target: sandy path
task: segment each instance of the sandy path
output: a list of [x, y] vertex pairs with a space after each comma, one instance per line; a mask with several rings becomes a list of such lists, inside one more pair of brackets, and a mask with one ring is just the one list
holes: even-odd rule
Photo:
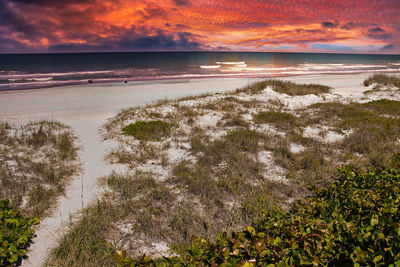
[[101, 140], [98, 130], [107, 119], [123, 108], [150, 103], [159, 99], [184, 96], [210, 92], [221, 92], [245, 86], [254, 79], [208, 79], [206, 80], [192, 80], [157, 82], [139, 82], [126, 85], [114, 84], [67, 87], [20, 91], [0, 92], [0, 121], [6, 121], [17, 124], [24, 123], [31, 120], [48, 119], [54, 119], [71, 126], [80, 140], [82, 148], [79, 155], [83, 165], [83, 171], [82, 176], [76, 177], [67, 189], [66, 196], [59, 199], [57, 207], [54, 211], [53, 215], [43, 220], [40, 225], [29, 255], [29, 260], [23, 262], [23, 266], [41, 266], [50, 249], [54, 247], [70, 221], [70, 216], [89, 204], [101, 193], [101, 189], [97, 185], [97, 178], [109, 174], [113, 168], [118, 170], [119, 166], [109, 165], [103, 160], [107, 150], [107, 144]]

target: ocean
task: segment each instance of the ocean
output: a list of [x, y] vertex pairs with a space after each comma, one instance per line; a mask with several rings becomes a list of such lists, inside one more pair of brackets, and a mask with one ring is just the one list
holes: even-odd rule
[[70, 85], [85, 84], [89, 82], [98, 83], [116, 82], [127, 83], [131, 81], [146, 80], [178, 79], [222, 77], [280, 77], [300, 75], [331, 74], [380, 73], [400, 73], [400, 55], [374, 55], [340, 54], [290, 53], [227, 52], [122, 52], [120, 53], [80, 53], [58, 54], [0, 54], [0, 90], [11, 90], [30, 89]]

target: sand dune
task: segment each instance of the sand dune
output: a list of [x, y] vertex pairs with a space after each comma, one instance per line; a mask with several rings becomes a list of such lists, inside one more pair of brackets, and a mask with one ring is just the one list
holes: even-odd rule
[[[51, 248], [53, 248], [70, 220], [70, 216], [76, 213], [101, 194], [101, 189], [96, 184], [99, 177], [109, 174], [114, 169], [123, 168], [116, 165], [110, 166], [103, 159], [109, 146], [106, 142], [102, 142], [98, 129], [110, 117], [114, 115], [123, 108], [148, 104], [164, 98], [175, 98], [190, 95], [213, 92], [222, 92], [239, 88], [259, 79], [244, 78], [236, 79], [208, 79], [147, 82], [137, 82], [126, 84], [110, 84], [52, 88], [32, 90], [0, 92], [0, 120], [18, 124], [31, 120], [48, 119], [57, 120], [71, 126], [80, 140], [82, 149], [80, 155], [83, 165], [83, 171], [82, 176], [76, 177], [67, 190], [66, 196], [59, 199], [58, 206], [51, 217], [46, 218], [40, 225], [29, 255], [29, 261], [24, 262], [23, 266], [40, 266]], [[316, 76], [304, 76], [285, 78], [287, 80], [304, 83], [318, 83], [334, 87], [332, 94], [344, 99], [359, 101], [363, 99], [363, 92], [368, 88], [362, 87], [362, 81], [370, 74], [360, 74], [345, 76], [332, 75]], [[307, 103], [291, 103], [295, 105], [303, 105]]]

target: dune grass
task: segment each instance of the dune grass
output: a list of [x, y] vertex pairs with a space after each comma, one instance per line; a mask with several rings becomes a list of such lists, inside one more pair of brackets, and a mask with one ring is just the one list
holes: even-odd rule
[[104, 235], [110, 228], [114, 219], [119, 217], [119, 211], [106, 202], [98, 202], [98, 203], [88, 208], [83, 211], [80, 220], [69, 226], [71, 230], [64, 237], [59, 243], [58, 247], [53, 252], [47, 260], [45, 266], [72, 266], [76, 267], [85, 266], [91, 267], [100, 266], [114, 266], [113, 261], [112, 254], [116, 247], [104, 240]]
[[13, 204], [25, 215], [42, 217], [48, 214], [57, 197], [65, 192], [65, 188], [73, 176], [77, 174], [80, 170], [79, 164], [77, 160], [77, 154], [78, 148], [76, 144], [76, 138], [69, 127], [54, 121], [40, 121], [38, 122], [31, 122], [19, 127], [4, 123], [0, 123], [0, 198], [9, 198]]
[[263, 81], [252, 84], [243, 88], [237, 90], [236, 93], [242, 92], [259, 93], [267, 87], [269, 86], [275, 91], [279, 93], [287, 94], [291, 96], [313, 94], [317, 95], [327, 93], [329, 93], [332, 88], [331, 87], [317, 84], [300, 84], [287, 81], [283, 81], [274, 79], [268, 79]]
[[400, 89], [400, 78], [399, 78], [395, 76], [383, 74], [375, 74], [371, 76], [363, 82], [364, 86], [366, 86], [375, 85], [375, 89], [379, 89], [383, 86], [387, 86], [394, 87], [397, 89]]

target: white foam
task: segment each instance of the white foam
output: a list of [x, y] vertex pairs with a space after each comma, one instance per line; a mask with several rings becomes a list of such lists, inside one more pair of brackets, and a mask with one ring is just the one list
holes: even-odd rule
[[205, 69], [217, 69], [221, 67], [221, 65], [203, 65], [201, 66], [200, 67], [200, 68]]
[[216, 62], [216, 64], [227, 65], [242, 65], [247, 63], [243, 61], [239, 62]]
[[49, 76], [53, 77], [58, 76], [77, 75], [94, 74], [100, 74], [113, 73], [114, 71], [109, 70], [111, 71], [91, 71], [73, 72], [53, 73], [26, 73], [12, 74], [8, 74], [0, 75], [0, 78], [9, 79], [29, 78], [49, 77]]

